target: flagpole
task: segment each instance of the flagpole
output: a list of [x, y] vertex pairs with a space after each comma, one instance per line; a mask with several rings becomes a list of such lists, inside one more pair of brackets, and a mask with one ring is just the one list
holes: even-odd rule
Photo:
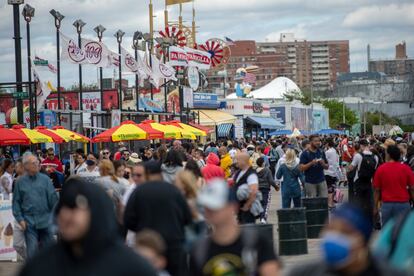
[[191, 46], [194, 47], [195, 47], [196, 41], [196, 28], [195, 17], [195, 13], [194, 0], [192, 2], [192, 20], [193, 18], [192, 23], [192, 37], [194, 45]]
[[[82, 66], [83, 65], [79, 64], [79, 105], [78, 109], [81, 110], [83, 109], [83, 100], [82, 73]], [[78, 43], [79, 49], [82, 49], [81, 40], [81, 34], [83, 26], [87, 24], [80, 19], [77, 19], [73, 24], [73, 25], [76, 29], [78, 36]]]
[[116, 37], [118, 44], [119, 63], [118, 70], [119, 75], [118, 92], [118, 105], [121, 112], [121, 118], [122, 116], [122, 73], [122, 59], [121, 48], [122, 38], [125, 33], [121, 30], [120, 29], [113, 35]]
[[150, 38], [153, 39], [153, 7], [152, 0], [150, 0], [149, 7], [149, 20], [150, 34]]
[[182, 30], [183, 25], [182, 10], [182, 3], [180, 3], [179, 6], [179, 30]]
[[[104, 96], [103, 89], [103, 68], [101, 67], [99, 67], [99, 80], [100, 84], [99, 86], [100, 90], [101, 106], [101, 111], [105, 110], [104, 109], [104, 105], [103, 100]], [[107, 29], [101, 25], [99, 25], [95, 27], [94, 30], [97, 34], [100, 43], [101, 41], [102, 43], [103, 32]]]
[[165, 5], [164, 16], [165, 24], [165, 28], [167, 28], [169, 24], [168, 21], [168, 12], [167, 7], [167, 3], [165, 0]]

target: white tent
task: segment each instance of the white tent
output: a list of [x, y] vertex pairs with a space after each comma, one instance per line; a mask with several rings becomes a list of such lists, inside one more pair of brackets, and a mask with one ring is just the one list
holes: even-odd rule
[[[266, 85], [258, 89], [251, 92], [247, 97], [251, 98], [260, 99], [283, 99], [285, 94], [295, 92], [301, 92], [299, 87], [290, 79], [285, 77], [278, 77]], [[232, 99], [237, 98], [236, 94], [232, 93], [225, 98]]]

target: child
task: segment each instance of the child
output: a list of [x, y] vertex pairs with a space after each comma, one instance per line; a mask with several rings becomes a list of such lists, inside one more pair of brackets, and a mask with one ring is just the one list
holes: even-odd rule
[[137, 233], [136, 236], [136, 244], [135, 248], [137, 252], [147, 260], [158, 272], [158, 276], [169, 276], [170, 274], [164, 270], [167, 264], [167, 261], [164, 255], [166, 250], [166, 246], [164, 241], [160, 235], [156, 232], [151, 230], [144, 230]]

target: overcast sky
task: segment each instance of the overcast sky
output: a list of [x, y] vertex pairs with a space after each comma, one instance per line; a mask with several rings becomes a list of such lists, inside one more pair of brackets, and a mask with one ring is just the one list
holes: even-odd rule
[[[326, 40], [345, 39], [350, 41], [350, 51], [351, 71], [363, 71], [367, 70], [366, 59], [366, 45], [371, 44], [371, 58], [392, 58], [394, 54], [394, 46], [403, 40], [407, 42], [408, 56], [414, 56], [414, 0], [196, 0], [195, 4], [198, 29], [197, 42], [202, 42], [209, 38], [227, 36], [235, 40], [250, 39], [258, 41], [278, 41], [280, 32], [293, 32], [297, 38], [312, 40]], [[25, 0], [37, 10], [31, 24], [32, 44], [32, 51], [42, 57], [54, 62], [56, 58], [55, 31], [53, 19], [48, 10], [53, 8], [65, 15], [62, 25], [62, 32], [72, 37], [76, 36], [75, 28], [71, 24], [79, 17], [88, 24], [84, 28], [84, 37], [95, 38], [94, 27], [101, 24], [107, 28], [103, 40], [112, 49], [116, 51], [116, 40], [113, 35], [118, 28], [126, 32], [123, 44], [125, 48], [130, 49], [133, 31], [140, 30], [146, 33], [149, 29], [148, 8], [149, 0]], [[12, 7], [7, 4], [7, 0], [0, 0], [0, 82], [15, 81]], [[77, 81], [77, 65], [62, 63], [62, 86], [69, 86]], [[163, 25], [164, 0], [153, 0], [155, 17], [154, 21], [156, 30], [160, 30]], [[25, 21], [21, 19], [23, 70], [23, 76], [26, 80], [26, 44]], [[84, 83], [96, 83], [96, 69], [84, 65]], [[191, 24], [191, 4], [185, 4], [183, 8], [184, 20]], [[178, 6], [169, 7], [171, 20], [178, 20]], [[114, 73], [110, 69], [104, 70], [104, 76], [110, 76]]]

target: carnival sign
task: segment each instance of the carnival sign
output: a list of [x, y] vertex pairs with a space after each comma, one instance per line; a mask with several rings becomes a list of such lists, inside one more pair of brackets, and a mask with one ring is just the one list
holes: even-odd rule
[[200, 81], [200, 77], [199, 72], [196, 67], [189, 66], [187, 70], [187, 77], [188, 83], [192, 90], [195, 91], [198, 89]]
[[187, 54], [188, 64], [188, 65], [197, 67], [199, 69], [206, 69], [206, 70], [210, 68], [211, 58], [211, 54], [205, 51], [198, 50], [187, 47], [183, 47]]
[[188, 66], [188, 60], [186, 51], [176, 46], [170, 46], [169, 49], [169, 59], [168, 64], [171, 66]]

